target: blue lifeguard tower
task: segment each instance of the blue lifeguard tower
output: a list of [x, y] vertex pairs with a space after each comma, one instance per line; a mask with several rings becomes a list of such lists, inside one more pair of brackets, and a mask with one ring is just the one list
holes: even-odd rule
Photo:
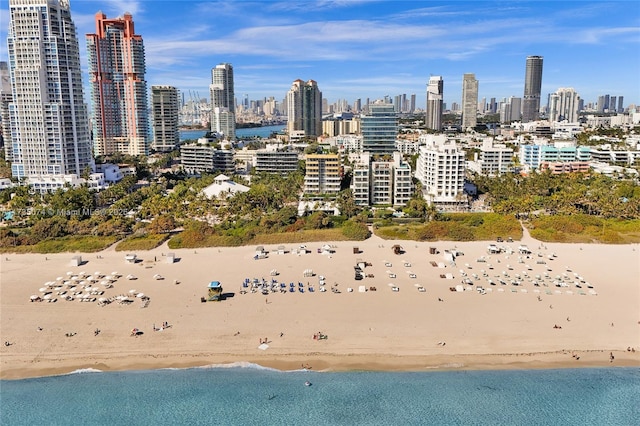
[[221, 301], [222, 291], [223, 290], [220, 282], [218, 281], [211, 281], [208, 285], [208, 296], [207, 301]]

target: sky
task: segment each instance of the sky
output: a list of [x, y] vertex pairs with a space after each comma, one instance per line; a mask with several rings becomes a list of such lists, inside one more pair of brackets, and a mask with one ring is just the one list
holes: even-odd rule
[[[85, 34], [95, 32], [94, 16], [99, 10], [111, 18], [130, 12], [145, 45], [148, 85], [171, 85], [181, 89], [187, 101], [191, 96], [207, 99], [212, 67], [220, 63], [230, 63], [234, 66], [235, 94], [240, 103], [245, 94], [252, 100], [272, 97], [281, 102], [295, 79], [314, 80], [330, 103], [346, 98], [350, 105], [356, 98], [376, 100], [388, 96], [416, 94], [416, 107], [425, 109], [426, 85], [430, 75], [442, 75], [444, 82], [444, 99], [448, 106], [461, 100], [462, 74], [474, 72], [479, 83], [479, 99], [523, 97], [526, 56], [543, 55], [542, 104], [546, 104], [547, 95], [561, 87], [573, 87], [586, 102], [596, 102], [599, 95], [624, 96], [625, 105], [640, 103], [640, 1], [418, 1], [345, 0], [269, 1], [71, 0], [71, 11], [78, 33], [86, 86], [88, 82]], [[0, 0], [0, 60], [7, 60], [8, 0]]]

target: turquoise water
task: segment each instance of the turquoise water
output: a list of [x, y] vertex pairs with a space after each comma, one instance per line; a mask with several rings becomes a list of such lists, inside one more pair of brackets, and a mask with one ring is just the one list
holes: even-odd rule
[[119, 372], [89, 372], [43, 378], [0, 382], [0, 425], [205, 425], [568, 425], [637, 425], [640, 418], [640, 368], [576, 369], [513, 371], [467, 371], [412, 373], [408, 372], [364, 372], [330, 373], [307, 371], [281, 372], [250, 365], [245, 367]]
[[[263, 138], [268, 138], [272, 132], [281, 132], [286, 127], [283, 125], [277, 125], [273, 126], [266, 126], [262, 127], [248, 128], [236, 129], [236, 138], [250, 138], [256, 136]], [[189, 139], [197, 139], [204, 136], [207, 132], [203, 130], [185, 130], [180, 132], [180, 140], [183, 141]]]

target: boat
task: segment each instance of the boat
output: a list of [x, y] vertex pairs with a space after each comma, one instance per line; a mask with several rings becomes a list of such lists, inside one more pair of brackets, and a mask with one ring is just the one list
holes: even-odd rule
[[309, 381], [306, 381], [305, 384], [305, 386], [309, 387], [310, 386], [313, 384]]

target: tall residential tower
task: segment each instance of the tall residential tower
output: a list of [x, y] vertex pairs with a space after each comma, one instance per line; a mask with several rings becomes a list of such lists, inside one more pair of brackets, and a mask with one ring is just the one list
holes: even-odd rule
[[93, 116], [94, 151], [96, 155], [109, 155], [118, 152], [135, 156], [148, 154], [150, 142], [147, 85], [145, 78], [145, 55], [142, 37], [135, 33], [132, 15], [126, 12], [123, 17], [108, 19], [101, 11], [95, 15], [96, 34], [86, 34]]
[[290, 138], [294, 133], [299, 132], [304, 134], [304, 136], [317, 137], [322, 134], [322, 94], [319, 89], [317, 84], [313, 79], [305, 82], [299, 79], [294, 81], [291, 88], [287, 93], [286, 99], [288, 120], [287, 128]]
[[443, 80], [441, 76], [431, 76], [429, 80], [427, 88], [426, 123], [427, 128], [439, 131], [442, 127], [443, 101]]
[[211, 102], [211, 131], [223, 134], [225, 139], [230, 141], [235, 140], [236, 136], [235, 105], [234, 82], [234, 74], [232, 65], [227, 63], [221, 63], [212, 69], [212, 82], [210, 86]]
[[10, 76], [12, 89], [12, 101], [8, 104], [11, 138], [12, 176], [20, 178], [47, 175], [82, 174], [88, 167], [93, 168], [93, 162], [87, 109], [83, 99], [80, 58], [76, 28], [71, 18], [69, 0], [9, 0], [10, 19], [7, 38]]
[[525, 123], [538, 120], [539, 115], [543, 65], [543, 56], [528, 56], [526, 60], [526, 67], [524, 93], [522, 108], [522, 122]]
[[165, 152], [174, 150], [179, 144], [179, 94], [178, 89], [172, 86], [157, 86], [155, 85], [151, 87], [152, 95], [152, 122], [154, 139], [153, 148], [157, 151]]
[[470, 128], [474, 128], [477, 124], [478, 94], [478, 81], [473, 73], [467, 73], [463, 75], [462, 90], [462, 130], [464, 131]]

